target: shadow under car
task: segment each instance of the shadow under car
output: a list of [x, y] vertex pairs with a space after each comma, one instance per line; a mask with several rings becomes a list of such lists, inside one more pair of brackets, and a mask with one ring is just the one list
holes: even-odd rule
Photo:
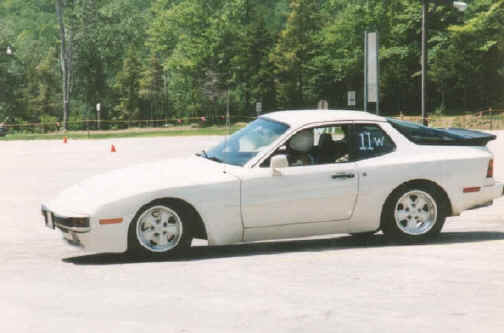
[[369, 248], [388, 246], [419, 245], [425, 244], [432, 245], [438, 245], [477, 242], [497, 240], [504, 240], [504, 232], [490, 231], [482, 231], [480, 232], [446, 232], [433, 239], [415, 243], [401, 243], [388, 241], [381, 233], [365, 238], [358, 238], [350, 236], [343, 236], [331, 238], [266, 242], [261, 242], [221, 246], [195, 246], [191, 248], [182, 256], [173, 257], [167, 256], [156, 256], [142, 257], [127, 253], [119, 254], [103, 253], [71, 257], [62, 259], [65, 262], [80, 265], [104, 265], [125, 264], [145, 262], [161, 262], [205, 260], [232, 257], [242, 257], [260, 255], [271, 255], [283, 253], [302, 252], [320, 252], [338, 249]]

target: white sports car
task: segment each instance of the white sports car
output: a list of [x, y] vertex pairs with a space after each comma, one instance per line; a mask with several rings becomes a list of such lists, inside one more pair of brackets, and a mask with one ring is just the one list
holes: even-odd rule
[[493, 134], [459, 129], [434, 129], [412, 123], [389, 119], [358, 111], [307, 110], [277, 112], [263, 115], [213, 148], [183, 159], [171, 159], [132, 167], [93, 177], [62, 192], [52, 201], [41, 206], [46, 226], [60, 229], [68, 242], [92, 252], [138, 252], [146, 254], [177, 254], [189, 247], [193, 238], [207, 239], [210, 246], [271, 239], [292, 238], [326, 234], [345, 233], [368, 235], [381, 230], [388, 238], [410, 241], [423, 240], [440, 233], [446, 217], [460, 214], [464, 210], [490, 205], [493, 200], [503, 195], [503, 185], [493, 179], [493, 156], [486, 146], [487, 142], [496, 138]]

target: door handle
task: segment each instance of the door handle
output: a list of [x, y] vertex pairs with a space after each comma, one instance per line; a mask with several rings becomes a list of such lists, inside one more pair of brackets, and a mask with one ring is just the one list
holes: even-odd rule
[[355, 176], [355, 174], [351, 173], [338, 173], [331, 176], [332, 179], [345, 179], [354, 178]]

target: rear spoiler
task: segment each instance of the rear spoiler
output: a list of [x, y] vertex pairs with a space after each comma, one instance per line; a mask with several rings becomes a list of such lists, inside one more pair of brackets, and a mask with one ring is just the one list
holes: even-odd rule
[[434, 145], [457, 146], [485, 146], [488, 142], [497, 139], [496, 135], [479, 131], [469, 130], [461, 128], [435, 128], [427, 127], [423, 125], [411, 122], [390, 118], [386, 120], [397, 130], [414, 143], [421, 145]]
[[438, 129], [446, 132], [456, 141], [452, 144], [471, 146], [485, 146], [488, 142], [496, 139], [497, 137], [496, 135], [479, 131], [471, 130], [460, 128], [447, 128], [443, 129]]

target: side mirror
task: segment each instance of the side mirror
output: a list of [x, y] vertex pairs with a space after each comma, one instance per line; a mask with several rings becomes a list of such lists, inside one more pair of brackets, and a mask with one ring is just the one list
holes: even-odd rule
[[278, 155], [276, 155], [271, 158], [270, 162], [270, 166], [273, 172], [273, 175], [276, 176], [281, 175], [280, 171], [277, 169], [285, 168], [289, 166], [287, 156], [282, 154]]

